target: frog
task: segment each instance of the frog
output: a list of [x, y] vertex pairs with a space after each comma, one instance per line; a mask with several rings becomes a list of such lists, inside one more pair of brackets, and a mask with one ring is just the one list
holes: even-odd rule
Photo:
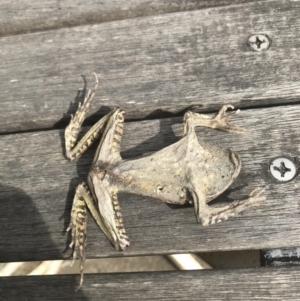
[[[85, 259], [87, 240], [87, 210], [89, 210], [95, 221], [116, 250], [122, 251], [130, 246], [130, 241], [126, 232], [118, 198], [118, 194], [122, 192], [158, 199], [168, 204], [179, 205], [190, 204], [194, 206], [196, 220], [204, 226], [210, 225], [224, 221], [248, 208], [256, 206], [262, 201], [266, 199], [263, 188], [256, 188], [245, 198], [236, 200], [223, 206], [215, 206], [209, 204], [233, 184], [241, 170], [241, 160], [238, 154], [232, 150], [217, 144], [207, 143], [198, 140], [195, 127], [204, 127], [238, 134], [245, 133], [246, 129], [229, 123], [229, 119], [240, 112], [231, 105], [223, 105], [215, 116], [186, 111], [183, 118], [183, 135], [178, 141], [154, 153], [147, 153], [137, 158], [123, 159], [120, 153], [121, 140], [123, 135], [124, 121], [124, 111], [117, 106], [104, 116], [78, 141], [78, 137], [99, 83], [98, 77], [95, 73], [95, 83], [93, 89], [88, 90], [82, 103], [79, 103], [78, 109], [65, 130], [65, 154], [67, 159], [71, 161], [78, 159], [95, 141], [100, 141], [87, 177], [87, 182], [80, 183], [76, 189], [71, 212], [70, 224], [67, 230], [71, 232], [72, 241], [69, 247], [73, 249], [73, 262], [78, 256], [80, 263], [80, 288], [83, 282], [83, 270]], [[228, 108], [233, 111], [227, 112]]]

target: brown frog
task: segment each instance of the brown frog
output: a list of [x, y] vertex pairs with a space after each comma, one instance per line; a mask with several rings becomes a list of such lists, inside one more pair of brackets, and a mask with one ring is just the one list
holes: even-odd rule
[[194, 204], [196, 219], [204, 226], [220, 222], [264, 200], [263, 189], [256, 189], [250, 193], [248, 198], [236, 201], [222, 207], [210, 206], [206, 203], [214, 199], [228, 188], [235, 180], [241, 170], [241, 160], [235, 152], [217, 145], [209, 144], [198, 141], [195, 131], [195, 127], [200, 126], [236, 133], [244, 132], [244, 129], [227, 123], [229, 119], [240, 111], [236, 110], [226, 114], [228, 108], [235, 109], [230, 105], [224, 105], [215, 117], [188, 111], [184, 116], [184, 130], [183, 137], [177, 142], [154, 153], [145, 155], [139, 158], [123, 160], [120, 154], [120, 144], [123, 132], [124, 118], [124, 112], [119, 108], [115, 108], [95, 124], [80, 141], [76, 144], [80, 130], [98, 85], [98, 79], [95, 74], [96, 80], [93, 90], [89, 90], [83, 102], [65, 130], [66, 156], [70, 161], [76, 159], [96, 140], [101, 139], [88, 176], [88, 184], [82, 183], [77, 187], [72, 209], [70, 225], [68, 229], [72, 234], [72, 242], [70, 247], [74, 247], [73, 258], [76, 259], [78, 251], [81, 264], [81, 276], [80, 287], [83, 280], [83, 265], [85, 258], [86, 236], [86, 208], [87, 206], [96, 222], [115, 248], [123, 251], [130, 243], [124, 227], [117, 196], [118, 192], [127, 192], [159, 199], [167, 203], [182, 205], [188, 203]]

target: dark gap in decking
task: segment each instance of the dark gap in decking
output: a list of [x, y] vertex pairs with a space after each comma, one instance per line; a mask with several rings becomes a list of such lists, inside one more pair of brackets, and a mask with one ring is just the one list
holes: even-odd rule
[[187, 300], [193, 301], [204, 300], [245, 300], [299, 300], [299, 268], [261, 268], [259, 269], [242, 269], [236, 270], [232, 269], [219, 271], [212, 270], [196, 271], [171, 271], [146, 273], [146, 272], [101, 274], [86, 274], [83, 286], [80, 290], [75, 291], [79, 281], [79, 275], [47, 275], [39, 277], [33, 276], [2, 277], [0, 286], [4, 288], [1, 296], [3, 300], [40, 300], [43, 295], [51, 296], [51, 300], [88, 300], [116, 300], [121, 299], [131, 301], [176, 300], [180, 301]]
[[[59, 121], [57, 126], [41, 128], [27, 129], [23, 130], [11, 131], [3, 133], [0, 133], [0, 137], [2, 136], [9, 135], [18, 134], [40, 132], [44, 132], [63, 129], [64, 130], [69, 123], [71, 118], [66, 118]], [[145, 118], [141, 119], [125, 119], [125, 123], [138, 122], [154, 120], [159, 119], [163, 120], [164, 119], [176, 118], [183, 117], [185, 112], [188, 111], [189, 108], [178, 113], [164, 112], [156, 114], [151, 114]], [[235, 109], [248, 110], [248, 109], [255, 110], [260, 110], [265, 108], [274, 107], [290, 106], [291, 105], [295, 106], [300, 105], [299, 101], [290, 101], [292, 102], [276, 103], [262, 103], [261, 105], [251, 106], [251, 105], [239, 107], [235, 107]], [[97, 121], [101, 119], [104, 115], [98, 115], [100, 116], [87, 117], [83, 124], [83, 129], [86, 127], [90, 127], [94, 125]], [[209, 114], [216, 113], [220, 108], [216, 109], [209, 110], [211, 109], [203, 110], [198, 112], [204, 114]]]

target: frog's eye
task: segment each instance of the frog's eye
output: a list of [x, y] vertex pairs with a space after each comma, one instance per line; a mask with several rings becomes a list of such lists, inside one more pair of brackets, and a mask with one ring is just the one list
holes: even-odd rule
[[99, 168], [99, 173], [98, 171], [101, 180], [103, 180], [105, 177], [107, 173], [107, 171], [105, 170], [100, 170]]

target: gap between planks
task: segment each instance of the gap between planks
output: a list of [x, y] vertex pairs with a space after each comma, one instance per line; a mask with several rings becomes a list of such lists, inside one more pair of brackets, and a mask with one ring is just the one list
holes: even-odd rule
[[256, 301], [260, 300], [273, 301], [296, 301], [300, 300], [299, 277], [299, 268], [260, 268], [256, 269], [214, 270], [175, 272], [111, 274], [86, 274], [83, 287], [77, 292], [75, 292], [80, 277], [73, 275], [62, 275], [34, 277], [8, 277], [0, 278], [0, 300], [9, 300], [14, 301], [25, 300], [40, 300], [42, 296], [48, 300], [97, 300], [108, 301], [113, 300], [146, 301], [160, 300], [165, 301], [182, 300], [207, 300], [211, 301], [228, 300], [239, 300]]

